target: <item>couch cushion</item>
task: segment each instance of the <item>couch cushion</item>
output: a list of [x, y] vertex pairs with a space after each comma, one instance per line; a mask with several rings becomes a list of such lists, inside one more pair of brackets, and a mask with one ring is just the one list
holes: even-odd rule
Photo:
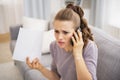
[[52, 59], [51, 54], [43, 54], [41, 58], [41, 62], [40, 60], [41, 64], [42, 64], [46, 67], [50, 67], [51, 65]]
[[12, 55], [16, 44], [16, 40], [11, 40], [10, 44], [10, 48]]
[[54, 30], [52, 29], [53, 30], [46, 31], [45, 30], [43, 34], [42, 47], [42, 54], [46, 54], [46, 53], [50, 52], [50, 43], [55, 40], [54, 34]]
[[10, 32], [10, 36], [11, 40], [17, 40], [18, 35], [20, 27], [22, 27], [22, 25], [14, 25], [10, 26], [10, 30], [9, 28]]
[[48, 21], [46, 20], [38, 19], [26, 17], [23, 17], [23, 27], [26, 28], [40, 29], [42, 31], [47, 31], [48, 29]]
[[33, 69], [34, 70], [30, 70], [25, 73], [25, 78], [23, 79], [28, 80], [47, 80], [41, 73], [40, 71]]
[[100, 30], [96, 28], [91, 27], [92, 31], [94, 35], [95, 41], [98, 47], [98, 59], [97, 74], [98, 80], [120, 80], [120, 41], [117, 40], [107, 34], [101, 30]]
[[29, 70], [30, 70], [30, 69], [25, 62], [17, 61], [19, 60], [14, 60], [15, 64], [19, 70], [22, 76], [25, 77], [25, 73]]

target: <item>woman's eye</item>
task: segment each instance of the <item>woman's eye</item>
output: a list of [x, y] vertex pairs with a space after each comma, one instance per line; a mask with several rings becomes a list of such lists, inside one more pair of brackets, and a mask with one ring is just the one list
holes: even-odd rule
[[55, 30], [55, 33], [59, 33], [59, 31]]
[[64, 34], [68, 34], [70, 32], [63, 31]]

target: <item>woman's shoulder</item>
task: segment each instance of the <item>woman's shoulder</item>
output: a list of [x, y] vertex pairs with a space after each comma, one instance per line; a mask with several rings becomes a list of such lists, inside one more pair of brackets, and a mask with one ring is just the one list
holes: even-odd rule
[[84, 53], [93, 53], [93, 52], [97, 53], [98, 51], [98, 49], [96, 43], [93, 41], [89, 40], [85, 48], [84, 49]]
[[93, 47], [95, 47], [96, 49], [97, 46], [95, 42], [91, 40], [88, 40], [88, 42], [86, 46], [86, 48]]
[[54, 42], [51, 42], [50, 47], [55, 47], [56, 45], [56, 41], [52, 41]]

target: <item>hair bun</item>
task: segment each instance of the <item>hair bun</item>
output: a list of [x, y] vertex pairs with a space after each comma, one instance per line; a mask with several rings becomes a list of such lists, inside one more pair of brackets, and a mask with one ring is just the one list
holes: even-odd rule
[[65, 7], [68, 8], [69, 8], [73, 9], [74, 7], [74, 5], [73, 4], [69, 4]]
[[74, 4], [69, 4], [65, 7], [68, 8], [70, 8], [71, 9], [79, 15], [81, 19], [84, 15], [84, 13], [81, 7], [77, 6], [72, 5]]

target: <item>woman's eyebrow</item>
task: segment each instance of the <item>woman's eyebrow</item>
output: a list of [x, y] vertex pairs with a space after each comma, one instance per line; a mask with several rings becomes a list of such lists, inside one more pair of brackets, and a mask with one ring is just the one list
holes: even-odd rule
[[69, 33], [71, 31], [63, 30], [61, 31]]

